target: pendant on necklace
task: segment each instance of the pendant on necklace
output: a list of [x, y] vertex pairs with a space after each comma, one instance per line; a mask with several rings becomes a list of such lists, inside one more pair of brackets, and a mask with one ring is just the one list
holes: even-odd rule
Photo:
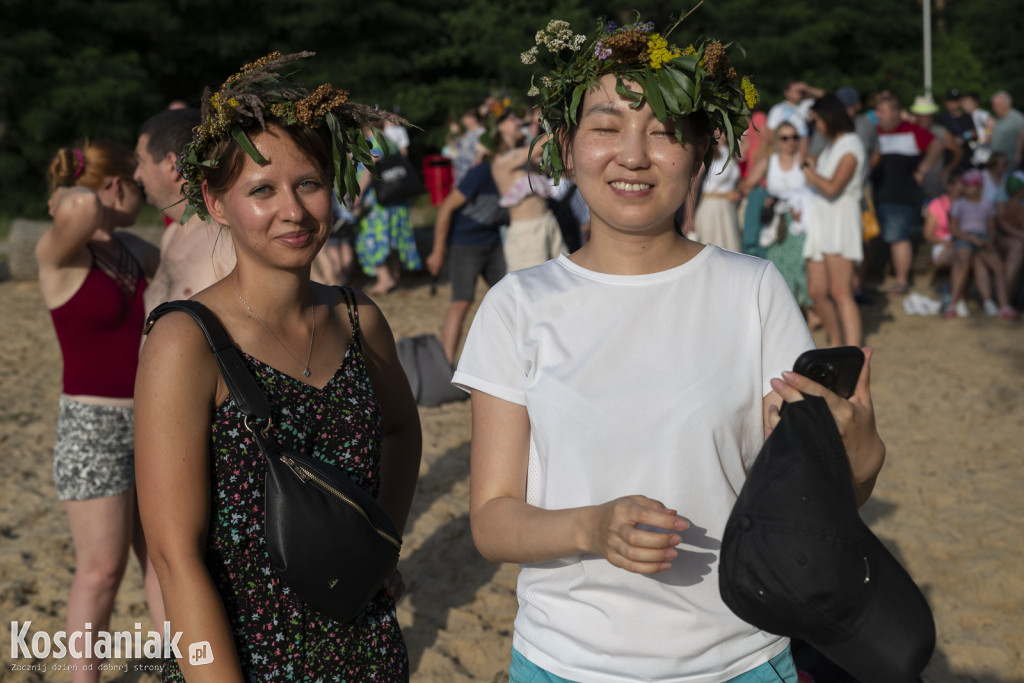
[[305, 377], [309, 377], [311, 373], [308, 367], [306, 367], [303, 373]]

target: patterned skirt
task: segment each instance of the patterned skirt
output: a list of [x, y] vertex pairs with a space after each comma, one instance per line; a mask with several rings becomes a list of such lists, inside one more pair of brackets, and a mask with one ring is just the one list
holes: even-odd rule
[[364, 273], [372, 278], [376, 273], [376, 268], [386, 262], [391, 253], [395, 252], [405, 269], [414, 271], [422, 268], [414, 237], [409, 204], [400, 204], [393, 206], [375, 206], [360, 222], [355, 242], [355, 250]]

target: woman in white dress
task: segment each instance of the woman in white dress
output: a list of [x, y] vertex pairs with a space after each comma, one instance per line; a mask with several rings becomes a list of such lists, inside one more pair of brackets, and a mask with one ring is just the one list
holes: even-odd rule
[[852, 291], [856, 264], [863, 260], [863, 240], [861, 212], [865, 150], [854, 130], [854, 125], [842, 104], [831, 94], [817, 99], [811, 110], [811, 116], [816, 129], [829, 141], [813, 168], [806, 160], [802, 165], [808, 186], [812, 189], [804, 216], [807, 233], [803, 254], [806, 261], [808, 290], [832, 346], [861, 344], [862, 328], [860, 313]]
[[720, 134], [718, 143], [715, 148], [713, 158], [704, 176], [701, 197], [694, 216], [694, 223], [696, 232], [695, 240], [705, 244], [713, 244], [731, 251], [741, 252], [737, 207], [742, 195], [737, 188], [740, 179], [739, 164], [731, 156], [725, 134]]
[[764, 257], [773, 262], [782, 274], [798, 302], [805, 311], [810, 326], [814, 329], [821, 325], [812, 308], [812, 302], [808, 293], [803, 251], [806, 235], [803, 216], [810, 192], [801, 165], [803, 158], [799, 153], [800, 135], [791, 123], [786, 122], [779, 125], [772, 140], [768, 142], [763, 153], [759, 154], [750, 172], [741, 184], [741, 191], [747, 194], [763, 182], [768, 197], [763, 207], [772, 206], [774, 219], [762, 227], [759, 242], [764, 251]]

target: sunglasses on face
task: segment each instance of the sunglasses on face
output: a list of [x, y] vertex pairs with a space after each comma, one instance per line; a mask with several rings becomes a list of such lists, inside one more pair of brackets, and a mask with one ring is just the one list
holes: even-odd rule
[[795, 141], [800, 139], [800, 135], [781, 135], [777, 138], [782, 142]]

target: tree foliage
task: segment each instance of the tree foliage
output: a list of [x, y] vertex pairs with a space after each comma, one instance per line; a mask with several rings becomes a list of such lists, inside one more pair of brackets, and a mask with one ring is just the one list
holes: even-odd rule
[[[589, 33], [601, 17], [628, 23], [637, 10], [660, 26], [697, 2], [677, 5], [651, 0], [633, 0], [626, 4], [604, 0], [383, 0], [56, 0], [48, 3], [0, 0], [0, 23], [6, 31], [0, 49], [0, 214], [41, 215], [45, 206], [45, 169], [56, 150], [88, 136], [111, 138], [132, 146], [139, 123], [174, 99], [197, 105], [204, 86], [216, 87], [243, 64], [271, 51], [315, 50], [318, 57], [301, 66], [300, 78], [311, 84], [326, 81], [353, 92], [358, 100], [397, 107], [423, 130], [413, 137], [420, 145], [440, 147], [446, 119], [479, 102], [487, 94], [507, 93], [521, 99], [531, 75], [518, 56], [532, 45], [535, 32], [553, 18], [567, 18], [577, 30]], [[923, 90], [921, 0], [848, 0], [771, 3], [755, 0], [707, 0], [676, 32], [735, 40], [748, 52], [736, 61], [738, 71], [754, 75], [766, 105], [778, 100], [787, 80], [796, 76], [828, 90], [850, 83], [864, 93], [884, 85], [908, 100]], [[944, 10], [937, 10], [933, 55], [936, 93], [953, 86], [981, 92], [983, 98], [1004, 87], [1024, 101], [1022, 22], [1013, 0], [945, 0]]]

